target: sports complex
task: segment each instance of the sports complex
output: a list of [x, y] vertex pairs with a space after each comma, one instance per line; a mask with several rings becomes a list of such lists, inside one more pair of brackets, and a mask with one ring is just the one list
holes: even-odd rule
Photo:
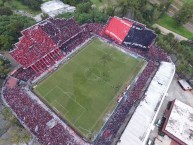
[[[92, 144], [101, 145], [116, 144], [121, 142], [125, 142], [124, 135], [127, 130], [130, 123], [137, 113], [138, 106], [144, 106], [139, 104], [143, 102], [144, 98], [148, 98], [148, 91], [151, 87], [151, 84], [157, 82], [159, 93], [152, 106], [147, 112], [153, 108], [154, 111], [150, 111], [148, 121], [143, 122], [151, 125], [152, 119], [156, 116], [155, 107], [157, 107], [158, 101], [163, 99], [175, 72], [175, 67], [166, 53], [161, 49], [153, 45], [157, 35], [141, 23], [125, 18], [111, 17], [106, 24], [91, 23], [80, 25], [72, 18], [68, 19], [49, 18], [34, 25], [22, 31], [22, 36], [9, 53], [19, 65], [14, 71], [10, 73], [5, 82], [2, 91], [3, 101], [12, 111], [25, 128], [31, 132], [41, 144], [55, 145], [76, 144]], [[141, 140], [142, 143], [146, 142], [148, 133], [148, 125], [143, 129], [146, 135]], [[162, 71], [164, 67], [168, 72]]]

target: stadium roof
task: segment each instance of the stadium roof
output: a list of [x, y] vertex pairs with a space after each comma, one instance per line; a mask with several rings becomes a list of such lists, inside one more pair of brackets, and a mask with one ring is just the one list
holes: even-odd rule
[[65, 4], [62, 2], [58, 0], [51, 0], [53, 1], [49, 1], [42, 4], [41, 7], [42, 12], [46, 13], [47, 14], [52, 17], [53, 17], [59, 14], [66, 12], [74, 12], [76, 8], [72, 6]]
[[146, 143], [147, 139], [152, 128], [152, 127], [161, 105], [165, 97], [165, 95], [169, 87], [174, 75], [175, 71], [175, 65], [171, 63], [165, 62], [161, 62], [160, 66], [154, 77], [151, 82], [145, 94], [145, 98], [141, 101], [126, 128], [121, 136], [120, 141], [117, 145], [126, 145], [130, 144], [135, 145], [142, 145]]
[[189, 106], [178, 100], [174, 100], [172, 106], [170, 110], [171, 110], [170, 114], [169, 114], [167, 119], [162, 130], [170, 137], [179, 143], [183, 145], [184, 144], [193, 145], [193, 108]]

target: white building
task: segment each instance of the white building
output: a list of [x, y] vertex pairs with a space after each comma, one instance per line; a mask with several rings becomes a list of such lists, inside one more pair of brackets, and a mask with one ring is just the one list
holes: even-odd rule
[[65, 4], [59, 0], [51, 0], [53, 1], [49, 1], [42, 4], [41, 7], [42, 12], [49, 15], [50, 17], [54, 17], [59, 14], [70, 12], [71, 12], [71, 13], [75, 11], [77, 9], [73, 6], [72, 6]]

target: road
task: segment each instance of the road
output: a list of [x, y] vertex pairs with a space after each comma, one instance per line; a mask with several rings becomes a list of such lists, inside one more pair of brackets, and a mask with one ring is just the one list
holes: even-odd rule
[[165, 34], [172, 33], [175, 37], [176, 39], [180, 41], [185, 40], [189, 40], [187, 38], [182, 36], [178, 34], [163, 27], [157, 24], [154, 24], [153, 27], [158, 28], [159, 28], [162, 33], [162, 34], [167, 35]]
[[37, 22], [41, 21], [42, 20], [41, 16], [43, 13], [38, 14], [35, 16], [34, 16], [31, 14], [25, 11], [21, 10], [15, 10], [14, 13], [20, 15], [32, 18], [33, 19]]

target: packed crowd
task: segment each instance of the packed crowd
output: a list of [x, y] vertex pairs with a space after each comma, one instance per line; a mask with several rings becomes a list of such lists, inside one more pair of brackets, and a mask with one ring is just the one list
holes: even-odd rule
[[31, 80], [33, 80], [36, 76], [36, 75], [32, 68], [30, 66], [28, 69], [24, 69], [21, 67], [19, 68], [14, 72], [12, 76], [19, 79], [20, 80], [26, 81]]
[[65, 42], [66, 41], [73, 36], [81, 31], [81, 29], [80, 27], [73, 18], [67, 20], [63, 19], [57, 19], [49, 18], [40, 25], [43, 30], [52, 38], [59, 47], [61, 47]]
[[37, 76], [38, 76], [47, 70], [48, 70], [48, 68], [52, 66], [58, 61], [62, 59], [65, 55], [63, 52], [60, 51], [62, 50], [56, 49], [55, 50], [49, 53], [44, 57], [39, 60], [33, 65], [30, 67], [35, 71], [36, 75]]
[[102, 32], [103, 28], [104, 30], [104, 24], [94, 23], [90, 23], [86, 25], [86, 26], [90, 33], [91, 32], [95, 34], [100, 35], [102, 34]]
[[37, 25], [27, 28], [29, 29], [22, 34], [24, 34], [20, 39], [19, 41], [16, 45], [15, 44], [16, 48], [10, 52], [11, 56], [20, 64], [25, 68], [29, 67], [32, 64], [36, 61], [40, 59], [41, 57], [45, 55], [49, 52], [58, 48], [52, 39]]
[[37, 138], [40, 143], [46, 145], [64, 145], [68, 144], [75, 145], [79, 145], [83, 143], [82, 139], [78, 137], [76, 133], [73, 131], [67, 126], [62, 125], [61, 123], [54, 118], [57, 122], [53, 126], [49, 126], [48, 123], [51, 120], [53, 120], [53, 116], [47, 111], [39, 104], [29, 96], [24, 88], [24, 86], [19, 86], [19, 85], [12, 88], [6, 88], [4, 91], [4, 99], [5, 99], [7, 103], [15, 113], [20, 120], [24, 125], [28, 127], [28, 128]]
[[[156, 35], [157, 34], [154, 34], [151, 30], [147, 29], [142, 29], [141, 31], [141, 28], [137, 27], [132, 27], [129, 32], [127, 36], [125, 38], [123, 42], [123, 46], [124, 45], [127, 47], [134, 47], [143, 49], [147, 49], [147, 47], [151, 44], [154, 39], [155, 41]], [[137, 29], [138, 28], [140, 29]]]
[[89, 32], [85, 29], [82, 30], [84, 31], [82, 31], [76, 35], [71, 39], [64, 43], [64, 45], [62, 45], [61, 49], [66, 53], [68, 54], [69, 53], [73, 50], [78, 46], [80, 45], [87, 40], [90, 36]]
[[153, 61], [148, 63], [148, 64], [136, 82], [132, 88], [126, 96], [127, 97], [124, 102], [121, 102], [116, 111], [111, 116], [106, 124], [105, 128], [101, 131], [99, 135], [95, 141], [95, 144], [100, 145], [110, 145], [115, 137], [120, 127], [121, 126], [128, 115], [129, 112], [131, 108], [136, 101], [141, 99], [140, 96], [140, 95], [142, 92], [142, 90], [145, 86], [148, 80], [152, 74], [156, 69], [157, 68]]

